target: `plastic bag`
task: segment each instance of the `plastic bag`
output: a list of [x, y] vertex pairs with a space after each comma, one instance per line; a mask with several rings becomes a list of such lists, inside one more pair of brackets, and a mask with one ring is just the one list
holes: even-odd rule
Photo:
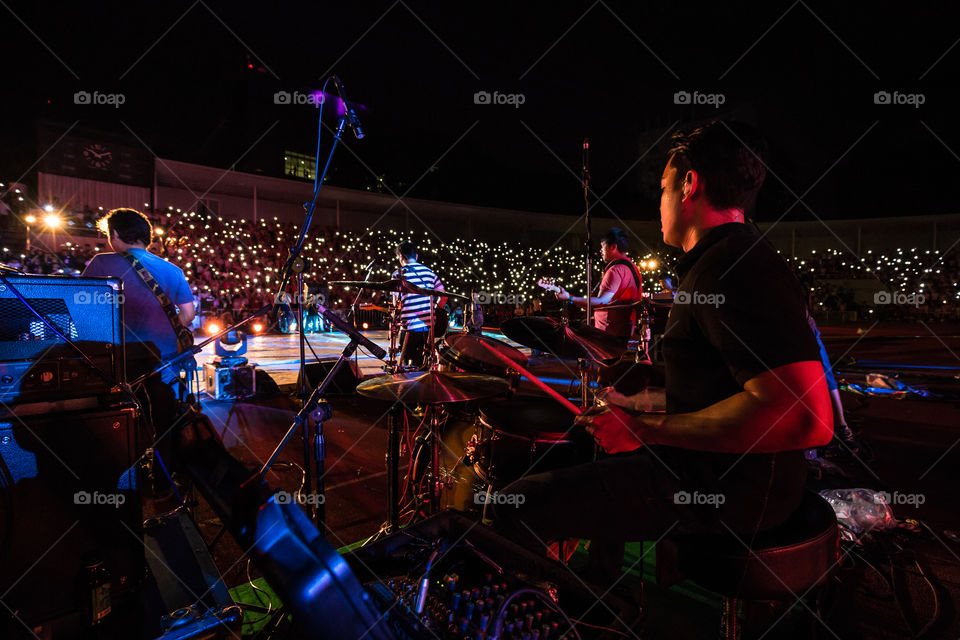
[[890, 507], [882, 493], [867, 488], [850, 488], [846, 489], [830, 489], [821, 491], [820, 495], [829, 502], [836, 514], [838, 522], [844, 527], [858, 536], [875, 529], [884, 529], [897, 526], [897, 522]]

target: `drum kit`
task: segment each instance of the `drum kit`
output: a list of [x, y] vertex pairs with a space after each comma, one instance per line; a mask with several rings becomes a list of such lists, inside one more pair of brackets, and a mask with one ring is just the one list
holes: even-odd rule
[[[601, 370], [626, 362], [646, 361], [646, 342], [641, 339], [639, 348], [631, 349], [626, 339], [616, 337], [582, 323], [535, 316], [512, 318], [500, 327], [505, 337], [537, 353], [547, 353], [562, 359], [578, 359], [582, 390], [580, 407], [528, 370], [529, 357], [521, 350], [501, 340], [466, 330], [448, 333], [439, 339], [429, 338], [426, 370], [408, 371], [396, 363], [396, 327], [391, 327], [391, 352], [383, 373], [359, 384], [356, 391], [364, 397], [391, 403], [387, 451], [389, 515], [383, 533], [399, 529], [402, 500], [399, 467], [401, 441], [405, 442], [412, 458], [404, 485], [427, 489], [413, 492], [413, 517], [439, 512], [444, 491], [458, 478], [441, 464], [441, 449], [445, 447], [471, 469], [488, 494], [525, 475], [589, 461], [597, 454], [590, 437], [573, 426], [575, 416], [596, 402], [587, 392]], [[372, 290], [471, 300], [467, 296], [419, 287], [407, 281], [394, 279], [383, 282], [338, 281], [329, 283]], [[474, 434], [455, 452], [444, 443], [444, 426], [455, 408], [474, 416]], [[421, 420], [414, 437], [402, 438], [403, 425], [411, 415]], [[518, 394], [521, 378], [535, 385], [544, 395]], [[640, 307], [642, 302], [616, 308]], [[394, 325], [400, 324], [397, 312]]]

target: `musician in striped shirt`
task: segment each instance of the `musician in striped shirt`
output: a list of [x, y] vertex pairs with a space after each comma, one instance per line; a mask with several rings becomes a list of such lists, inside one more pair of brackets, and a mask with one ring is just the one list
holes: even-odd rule
[[[401, 342], [402, 348], [400, 360], [402, 364], [410, 363], [417, 367], [423, 367], [428, 337], [429, 324], [431, 320], [431, 296], [406, 293], [401, 293], [401, 327], [403, 331]], [[441, 280], [430, 268], [418, 262], [418, 253], [413, 242], [406, 241], [397, 246], [396, 253], [401, 265], [400, 269], [394, 272], [393, 279], [401, 278], [419, 287], [429, 289], [444, 290]], [[436, 299], [437, 309], [442, 309], [446, 301], [446, 297]]]

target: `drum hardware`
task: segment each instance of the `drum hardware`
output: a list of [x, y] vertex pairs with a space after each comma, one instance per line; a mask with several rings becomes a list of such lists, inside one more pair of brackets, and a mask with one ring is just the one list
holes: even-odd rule
[[387, 464], [388, 470], [389, 530], [396, 530], [399, 526], [399, 466], [400, 414], [405, 404], [418, 404], [427, 407], [423, 418], [428, 425], [428, 437], [430, 441], [429, 501], [431, 514], [438, 511], [442, 482], [439, 458], [440, 436], [445, 416], [445, 405], [492, 397], [506, 393], [507, 382], [493, 376], [451, 372], [429, 371], [377, 376], [358, 385], [357, 390], [361, 395], [379, 400], [392, 401], [394, 405], [389, 423]]

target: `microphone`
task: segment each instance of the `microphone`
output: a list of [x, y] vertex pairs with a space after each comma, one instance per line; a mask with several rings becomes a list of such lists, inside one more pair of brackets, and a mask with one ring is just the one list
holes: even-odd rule
[[365, 135], [362, 130], [360, 122], [353, 105], [348, 97], [342, 82], [338, 76], [334, 74], [333, 80], [340, 98], [344, 105], [345, 115], [349, 126], [357, 139], [362, 139]]
[[318, 311], [339, 330], [358, 342], [362, 346], [368, 350], [376, 359], [383, 360], [386, 356], [386, 351], [376, 344], [371, 341], [351, 326], [345, 322], [338, 316], [321, 304], [317, 304]]

